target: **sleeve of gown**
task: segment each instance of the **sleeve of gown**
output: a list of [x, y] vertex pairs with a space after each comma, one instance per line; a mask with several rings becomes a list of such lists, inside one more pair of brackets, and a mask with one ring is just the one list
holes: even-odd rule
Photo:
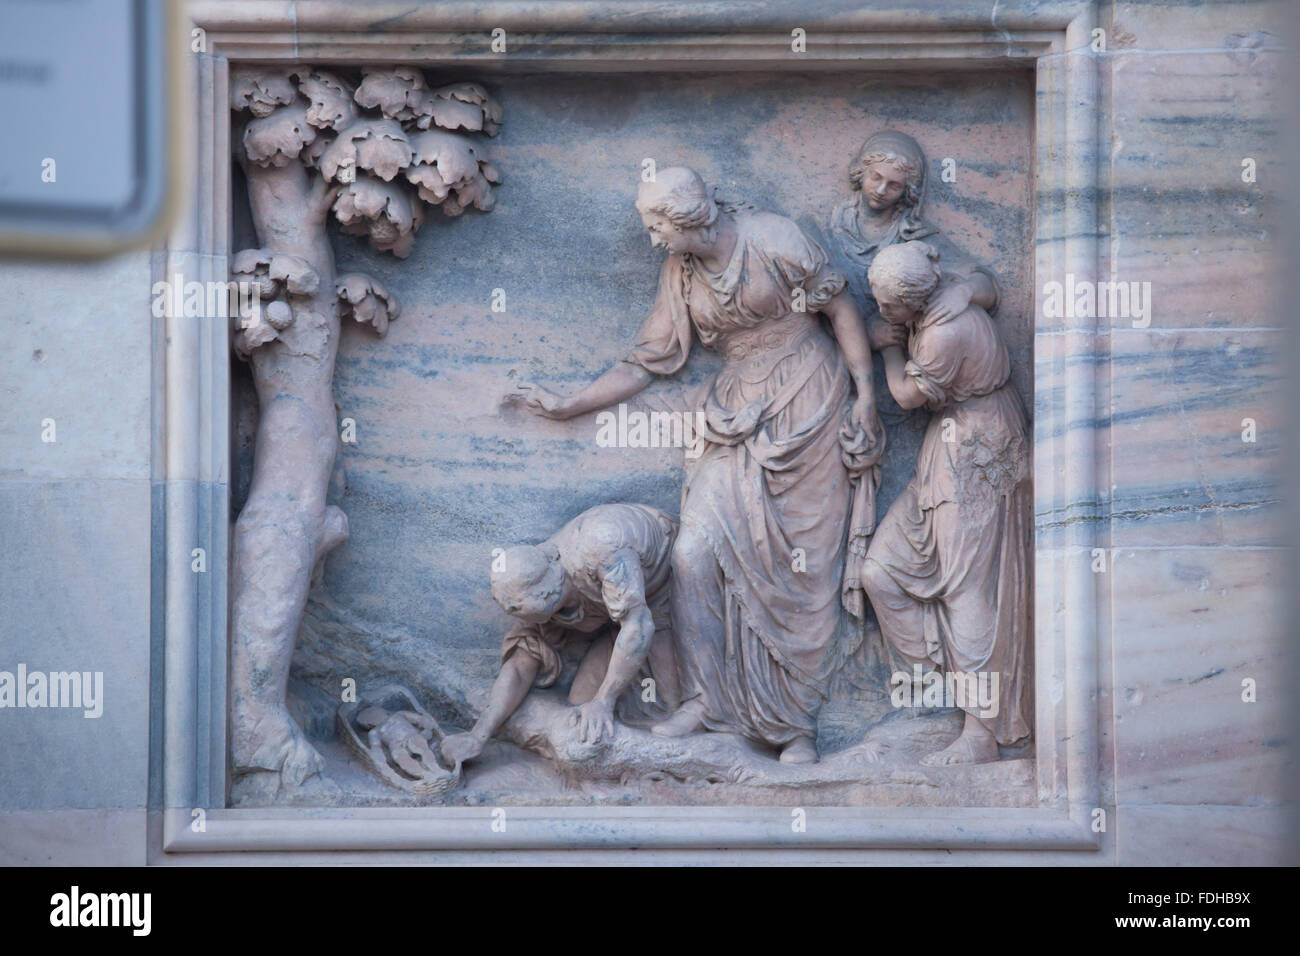
[[636, 343], [620, 360], [640, 366], [655, 374], [670, 375], [681, 369], [688, 359], [693, 339], [692, 328], [685, 300], [682, 263], [678, 256], [672, 254], [665, 262], [661, 272], [658, 291], [651, 310], [638, 333]]
[[522, 653], [535, 659], [540, 667], [534, 682], [534, 687], [545, 688], [552, 686], [561, 675], [562, 661], [558, 648], [563, 643], [564, 637], [563, 629], [551, 623], [535, 624], [520, 622], [506, 636], [503, 641], [501, 659], [503, 663], [516, 653]]
[[601, 569], [602, 597], [611, 619], [620, 624], [633, 609], [646, 605], [644, 578], [639, 557], [632, 548], [622, 548], [603, 563]]
[[946, 322], [926, 328], [913, 337], [909, 358], [905, 365], [905, 372], [914, 382], [932, 408], [947, 404], [949, 395], [957, 381], [967, 350], [966, 334], [968, 325], [960, 316]]
[[781, 243], [782, 248], [773, 257], [774, 263], [788, 289], [803, 288], [805, 292], [805, 301], [810, 310], [820, 309], [847, 287], [847, 279], [844, 274], [830, 266], [828, 256], [821, 246], [796, 225], [791, 223], [792, 230], [787, 241]]

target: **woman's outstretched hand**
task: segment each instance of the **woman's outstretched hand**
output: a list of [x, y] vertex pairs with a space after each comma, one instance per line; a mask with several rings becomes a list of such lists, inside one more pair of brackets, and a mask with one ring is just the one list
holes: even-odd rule
[[506, 399], [519, 403], [535, 414], [554, 420], [563, 420], [570, 417], [568, 409], [569, 399], [534, 382], [521, 380], [514, 383], [512, 391], [507, 392]]

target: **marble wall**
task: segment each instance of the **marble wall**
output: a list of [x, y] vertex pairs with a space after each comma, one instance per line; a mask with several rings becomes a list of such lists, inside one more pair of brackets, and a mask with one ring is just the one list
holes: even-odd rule
[[80, 709], [0, 710], [0, 863], [95, 862], [144, 863], [149, 780], [152, 634], [151, 530], [155, 492], [152, 416], [155, 345], [150, 310], [150, 253], [141, 251], [96, 264], [65, 265], [6, 262], [0, 265], [0, 315], [6, 338], [0, 362], [0, 670], [103, 672], [103, 716], [88, 719]]
[[[1113, 745], [1118, 860], [1133, 864], [1274, 862], [1285, 849], [1282, 806], [1293, 737], [1287, 628], [1280, 604], [1296, 561], [1285, 535], [1283, 452], [1292, 429], [1284, 416], [1288, 318], [1282, 310], [1284, 147], [1280, 117], [1287, 107], [1280, 4], [1114, 3], [1110, 53], [1103, 59], [1104, 136], [1108, 143], [1104, 253], [1119, 277], [1152, 282], [1154, 310], [1149, 329], [1116, 324], [1099, 349], [1109, 366], [1110, 479], [1109, 534], [1113, 557], [1110, 630], [1114, 712]], [[1242, 182], [1242, 159], [1256, 162], [1256, 182]], [[1257, 683], [1256, 703], [1241, 700], [1246, 677]], [[1256, 422], [1255, 442], [1243, 442], [1243, 420]]]

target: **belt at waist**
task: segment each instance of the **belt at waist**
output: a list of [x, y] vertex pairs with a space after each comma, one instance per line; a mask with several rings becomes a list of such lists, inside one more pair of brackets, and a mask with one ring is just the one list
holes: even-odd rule
[[717, 346], [729, 362], [736, 362], [767, 353], [786, 349], [806, 333], [819, 327], [817, 321], [807, 314], [792, 313], [778, 320], [770, 320], [753, 328], [729, 333]]

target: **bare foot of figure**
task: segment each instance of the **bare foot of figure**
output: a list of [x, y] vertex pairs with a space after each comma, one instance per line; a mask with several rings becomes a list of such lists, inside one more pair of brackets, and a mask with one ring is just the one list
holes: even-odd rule
[[666, 720], [653, 726], [651, 730], [653, 734], [669, 737], [685, 736], [702, 728], [703, 706], [698, 700], [692, 700], [684, 704], [670, 717]]
[[967, 713], [962, 733], [954, 742], [944, 749], [928, 755], [921, 760], [922, 764], [928, 766], [940, 766], [964, 763], [977, 763], [998, 761], [999, 757], [996, 739], [973, 714]]
[[817, 751], [811, 738], [805, 737], [798, 737], [783, 748], [779, 758], [782, 763], [813, 763], [818, 761]]

